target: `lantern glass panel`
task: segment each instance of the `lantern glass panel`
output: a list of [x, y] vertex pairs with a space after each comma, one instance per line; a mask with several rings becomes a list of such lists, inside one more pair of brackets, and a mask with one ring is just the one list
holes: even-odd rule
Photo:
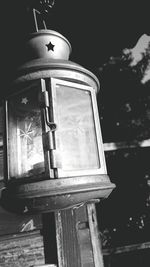
[[57, 116], [56, 114], [58, 129], [56, 132], [57, 142], [57, 146], [60, 156], [61, 154], [62, 169], [65, 171], [70, 171], [94, 169], [99, 169], [100, 165], [96, 132], [95, 125], [93, 107], [92, 100], [91, 91], [87, 89], [89, 87], [79, 86], [75, 87], [67, 85], [67, 81], [66, 84], [56, 84], [56, 104]]
[[36, 175], [41, 174], [45, 171], [44, 162], [44, 155], [42, 141], [42, 132], [41, 115], [40, 108], [38, 102], [38, 95], [41, 86], [37, 84], [23, 91], [18, 94], [11, 97], [8, 101], [8, 149], [9, 153], [8, 156], [9, 170], [9, 174], [10, 178], [14, 178], [31, 177]]

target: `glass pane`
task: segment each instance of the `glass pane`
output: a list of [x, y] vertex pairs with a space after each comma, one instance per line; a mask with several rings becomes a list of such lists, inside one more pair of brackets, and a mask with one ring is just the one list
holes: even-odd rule
[[10, 178], [30, 177], [44, 172], [44, 157], [42, 141], [42, 133], [41, 116], [40, 109], [38, 105], [38, 95], [39, 85], [36, 84], [29, 89], [19, 94], [12, 97], [8, 103], [8, 124], [9, 160], [9, 164]]
[[62, 170], [84, 170], [88, 169], [99, 168], [100, 166], [95, 128], [94, 117], [93, 113], [91, 95], [90, 91], [71, 87], [63, 85], [56, 85], [56, 103], [58, 112], [57, 116], [58, 118], [58, 127], [57, 136], [58, 138], [57, 143], [59, 151], [61, 155], [62, 165]]

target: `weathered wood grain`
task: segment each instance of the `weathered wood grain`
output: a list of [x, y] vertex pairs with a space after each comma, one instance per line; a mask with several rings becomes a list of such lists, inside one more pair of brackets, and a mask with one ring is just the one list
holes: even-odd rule
[[3, 267], [30, 267], [34, 265], [35, 264], [44, 264], [44, 258], [43, 239], [41, 235], [40, 236], [40, 231], [33, 231], [33, 232], [8, 236], [6, 236], [0, 239], [0, 266]]

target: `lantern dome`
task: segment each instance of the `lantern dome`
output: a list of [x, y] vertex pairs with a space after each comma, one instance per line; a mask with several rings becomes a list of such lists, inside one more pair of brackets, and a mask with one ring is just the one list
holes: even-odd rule
[[72, 49], [70, 44], [68, 40], [62, 35], [56, 31], [44, 29], [45, 30], [40, 30], [37, 32], [30, 33], [25, 47], [26, 55], [26, 60], [30, 60], [40, 58], [58, 59], [63, 60], [68, 60], [70, 54]]

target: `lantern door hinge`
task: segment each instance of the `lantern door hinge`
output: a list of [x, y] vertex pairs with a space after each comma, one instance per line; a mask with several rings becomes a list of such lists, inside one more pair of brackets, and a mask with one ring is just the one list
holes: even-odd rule
[[54, 137], [52, 132], [51, 131], [47, 131], [49, 132], [43, 133], [43, 146], [45, 151], [49, 151], [55, 149], [54, 141]]
[[39, 97], [39, 102], [41, 107], [44, 108], [49, 107], [49, 96], [48, 91], [42, 91], [44, 92], [40, 92]]
[[50, 151], [51, 157], [51, 167], [54, 169], [62, 168], [62, 163], [60, 155], [56, 150], [52, 150]]
[[50, 152], [50, 156], [51, 166], [52, 170], [54, 167], [55, 169], [60, 168], [62, 167], [61, 158], [59, 154], [58, 153], [55, 148], [55, 144], [54, 139], [53, 132], [50, 131], [43, 134], [43, 146], [45, 151], [49, 151]]
[[39, 100], [40, 106], [44, 111], [45, 121], [50, 130], [51, 131], [55, 131], [57, 127], [55, 123], [56, 122], [50, 121], [49, 116], [50, 118], [50, 110], [49, 95], [48, 91], [42, 91], [39, 95]]

